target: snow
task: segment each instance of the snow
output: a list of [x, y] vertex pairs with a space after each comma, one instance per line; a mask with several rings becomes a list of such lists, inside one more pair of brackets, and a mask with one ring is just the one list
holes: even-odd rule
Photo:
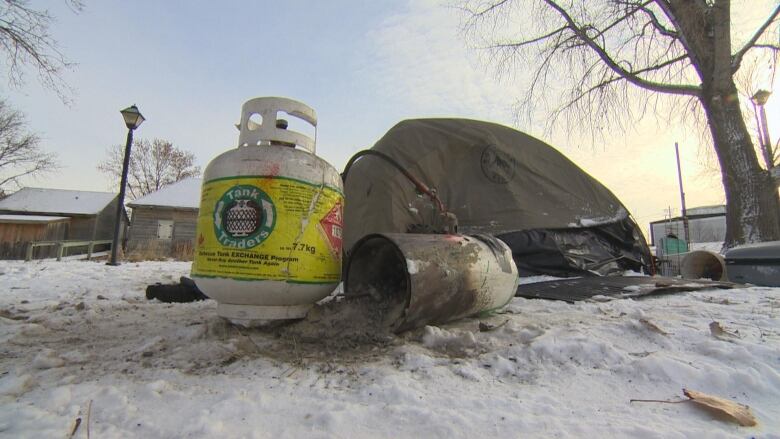
[[[189, 272], [190, 263], [164, 262], [127, 263], [114, 268], [97, 262], [0, 262], [0, 437], [69, 437], [78, 417], [82, 421], [74, 437], [122, 438], [127, 437], [315, 437], [554, 437], [719, 438], [742, 437], [780, 438], [780, 288], [755, 287], [668, 295], [640, 300], [614, 300], [568, 303], [516, 298], [499, 314], [404, 333], [386, 344], [357, 346], [349, 351], [318, 352], [317, 344], [279, 338], [267, 331], [237, 329], [216, 318], [214, 301], [170, 305], [144, 299], [145, 285], [172, 282]], [[630, 403], [630, 399], [681, 399], [683, 386], [749, 405], [759, 421], [758, 427], [738, 427], [690, 404]], [[735, 337], [714, 337], [709, 326], [714, 320]]]
[[51, 216], [29, 215], [0, 215], [0, 223], [48, 223], [58, 221], [68, 220], [70, 217]]
[[723, 241], [717, 242], [704, 242], [700, 243], [696, 242], [693, 242], [689, 244], [690, 251], [708, 251], [720, 254], [723, 248]]
[[733, 247], [726, 252], [728, 258], [738, 259], [742, 258], [747, 259], [759, 259], [765, 261], [770, 264], [775, 265], [774, 261], [776, 261], [780, 255], [780, 241], [765, 241], [765, 242], [746, 244]]
[[593, 227], [605, 224], [608, 224], [620, 221], [629, 216], [628, 210], [621, 206], [614, 215], [588, 218], [576, 218], [576, 222], [569, 223], [568, 227], [576, 228], [583, 227]]
[[709, 205], [707, 206], [702, 206], [690, 208], [686, 209], [686, 216], [691, 217], [707, 215], [726, 215], [726, 205]]
[[426, 269], [429, 264], [429, 262], [421, 260], [406, 259], [406, 263], [408, 274], [412, 275], [416, 274], [422, 270]]
[[41, 188], [26, 187], [0, 201], [0, 211], [37, 213], [42, 214], [68, 214], [95, 215], [101, 212], [118, 195], [114, 193]]
[[[542, 282], [562, 280], [558, 277], [549, 276], [545, 275], [538, 275], [536, 276], [520, 276], [519, 283], [522, 284], [528, 284]], [[575, 279], [578, 277], [572, 277], [568, 279]]]
[[167, 207], [193, 209], [198, 209], [200, 204], [202, 179], [193, 177], [181, 180], [170, 185], [164, 187], [157, 191], [135, 200], [127, 205], [130, 207], [146, 206], [159, 207]]

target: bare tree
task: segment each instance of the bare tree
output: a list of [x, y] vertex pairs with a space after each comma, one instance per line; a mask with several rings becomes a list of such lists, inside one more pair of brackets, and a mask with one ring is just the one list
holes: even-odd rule
[[[26, 0], [0, 0], [0, 50], [5, 51], [8, 80], [12, 86], [21, 86], [24, 82], [25, 68], [29, 66], [37, 71], [42, 84], [57, 93], [63, 101], [67, 101], [71, 90], [62, 78], [62, 73], [73, 66], [60, 50], [57, 41], [50, 35], [49, 31], [53, 18], [47, 9], [42, 10], [31, 8]], [[83, 7], [83, 3], [79, 0], [70, 0], [66, 2], [74, 12], [79, 12]]]
[[[67, 102], [71, 90], [62, 78], [62, 73], [72, 66], [59, 49], [58, 44], [48, 32], [53, 19], [48, 11], [31, 8], [26, 0], [0, 0], [0, 51], [4, 52], [6, 63], [6, 72], [10, 85], [17, 87], [23, 85], [25, 71], [29, 67], [37, 71], [42, 84], [57, 93], [63, 102]], [[8, 190], [20, 187], [22, 177], [34, 176], [56, 170], [58, 166], [55, 154], [45, 152], [39, 147], [40, 140], [37, 135], [28, 132], [24, 115], [9, 106], [0, 98], [0, 198], [6, 195]], [[81, 0], [65, 0], [74, 12], [79, 12], [83, 7]]]
[[[165, 186], [183, 179], [200, 175], [200, 167], [195, 166], [195, 156], [191, 153], [176, 147], [169, 141], [155, 138], [152, 142], [144, 139], [137, 139], [133, 143], [128, 171], [127, 193], [130, 199], [135, 199], [156, 191]], [[107, 159], [98, 164], [97, 169], [107, 175], [118, 184], [120, 181], [124, 155], [124, 146], [116, 145], [107, 150]]]
[[[780, 5], [774, 7], [748, 37], [732, 50], [732, 13], [730, 0], [482, 0], [467, 1], [463, 6], [467, 16], [466, 31], [480, 46], [489, 48], [494, 63], [507, 71], [528, 70], [530, 74], [529, 86], [520, 106], [531, 114], [537, 102], [560, 102], [552, 110], [550, 122], [588, 129], [597, 135], [605, 126], [622, 127], [653, 110], [664, 120], [693, 115], [704, 119], [718, 160], [727, 202], [727, 228], [726, 245], [780, 239], [780, 199], [769, 172], [761, 168], [742, 111], [734, 78], [746, 57], [773, 54], [780, 50], [779, 41], [770, 41], [770, 35], [777, 30]], [[554, 93], [558, 99], [547, 99]]]
[[25, 119], [23, 114], [8, 107], [4, 101], [0, 100], [0, 193], [5, 193], [9, 190], [19, 188], [22, 177], [39, 175], [56, 170], [58, 167], [56, 157], [53, 153], [46, 153], [39, 146], [40, 140], [37, 135], [28, 132]]

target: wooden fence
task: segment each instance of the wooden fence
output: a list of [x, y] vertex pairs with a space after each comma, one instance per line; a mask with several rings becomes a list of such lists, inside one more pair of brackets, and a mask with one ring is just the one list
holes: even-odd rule
[[86, 256], [88, 260], [92, 258], [96, 246], [100, 246], [107, 245], [108, 250], [111, 250], [112, 240], [97, 240], [93, 241], [44, 241], [28, 242], [26, 250], [25, 261], [29, 261], [33, 260], [33, 254], [35, 248], [56, 246], [56, 257], [57, 261], [61, 261], [63, 257], [70, 256], [68, 249], [79, 247], [86, 247], [86, 253], [75, 253], [75, 255]]

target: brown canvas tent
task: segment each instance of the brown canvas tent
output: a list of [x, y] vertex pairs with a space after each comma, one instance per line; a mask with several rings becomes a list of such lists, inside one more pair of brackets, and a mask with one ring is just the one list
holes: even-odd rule
[[[620, 201], [605, 187], [549, 145], [514, 129], [488, 122], [460, 119], [420, 119], [401, 121], [371, 148], [390, 157], [427, 185], [434, 188], [448, 210], [458, 217], [460, 234], [484, 233], [499, 237], [511, 247], [521, 274], [581, 275], [585, 273], [607, 274], [629, 269], [648, 269], [650, 254], [641, 232]], [[408, 232], [421, 222], [420, 195], [400, 171], [381, 158], [366, 155], [353, 163], [344, 179], [346, 195], [344, 245], [347, 250], [360, 238], [370, 233], [393, 232]]]

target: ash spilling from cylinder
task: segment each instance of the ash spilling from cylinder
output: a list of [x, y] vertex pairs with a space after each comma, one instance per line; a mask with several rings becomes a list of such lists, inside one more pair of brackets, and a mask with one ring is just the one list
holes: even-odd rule
[[373, 234], [365, 237], [355, 245], [348, 263], [344, 284], [344, 295], [337, 295], [314, 306], [303, 320], [292, 322], [272, 330], [284, 343], [260, 348], [287, 360], [316, 359], [326, 361], [346, 354], [372, 352], [392, 344], [398, 334], [428, 325], [436, 325], [500, 309], [514, 296], [518, 280], [517, 273], [509, 248], [499, 240], [488, 236], [405, 234]]
[[276, 335], [302, 345], [311, 345], [312, 349], [332, 353], [359, 349], [363, 347], [378, 347], [390, 345], [395, 339], [392, 329], [392, 323], [396, 321], [403, 312], [404, 304], [399, 293], [391, 291], [380, 291], [374, 288], [369, 288], [350, 296], [334, 296], [331, 300], [315, 305], [304, 319], [276, 328]]

